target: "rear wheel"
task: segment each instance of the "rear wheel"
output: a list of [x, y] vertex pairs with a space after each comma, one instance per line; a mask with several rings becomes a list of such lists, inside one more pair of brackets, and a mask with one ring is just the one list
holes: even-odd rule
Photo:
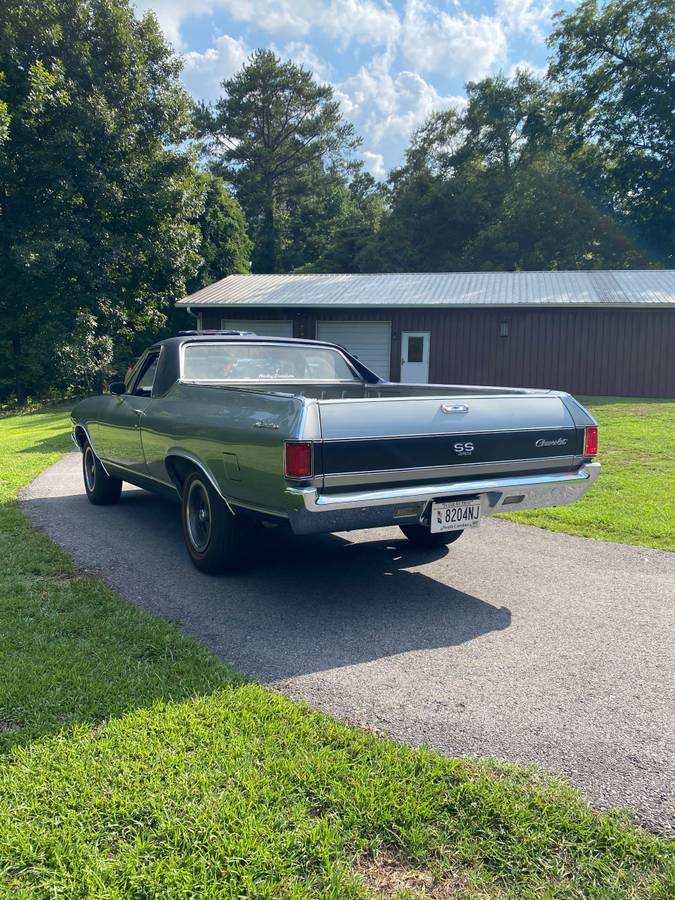
[[182, 515], [184, 538], [187, 549], [193, 563], [200, 571], [210, 574], [221, 574], [240, 570], [250, 565], [255, 524], [252, 520], [242, 515], [235, 516], [204, 475], [196, 470], [189, 474], [184, 483], [182, 495]]
[[440, 532], [431, 532], [430, 528], [424, 525], [416, 524], [400, 525], [401, 529], [406, 538], [414, 545], [423, 547], [432, 548], [450, 544], [459, 539], [463, 533], [463, 529], [461, 530]]
[[108, 475], [88, 442], [84, 445], [82, 457], [83, 476], [86, 494], [90, 502], [95, 505], [109, 505], [119, 502], [122, 486], [122, 481]]

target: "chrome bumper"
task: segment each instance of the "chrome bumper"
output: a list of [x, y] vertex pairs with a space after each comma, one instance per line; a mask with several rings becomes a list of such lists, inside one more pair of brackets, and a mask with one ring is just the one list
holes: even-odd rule
[[287, 487], [286, 493], [289, 504], [295, 512], [290, 512], [291, 525], [295, 516], [302, 520], [305, 513], [336, 513], [341, 511], [370, 509], [374, 507], [394, 507], [404, 504], [407, 512], [412, 504], [419, 504], [418, 519], [422, 517], [428, 503], [433, 500], [461, 495], [479, 495], [482, 506], [482, 515], [492, 515], [498, 512], [569, 504], [579, 499], [598, 477], [601, 468], [598, 462], [584, 464], [577, 470], [563, 473], [479, 479], [429, 485], [417, 485], [343, 493], [320, 493], [315, 487]]

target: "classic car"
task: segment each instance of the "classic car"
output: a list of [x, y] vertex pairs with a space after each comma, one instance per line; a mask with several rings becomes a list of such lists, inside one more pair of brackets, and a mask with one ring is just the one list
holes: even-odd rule
[[567, 504], [579, 499], [598, 476], [596, 422], [574, 398], [560, 391], [457, 385], [422, 385], [385, 382], [342, 347], [327, 342], [258, 336], [249, 332], [181, 333], [148, 348], [124, 380], [110, 384], [110, 393], [81, 401], [72, 411], [73, 439], [82, 452], [84, 487], [92, 504], [111, 504], [119, 501], [123, 481], [180, 499], [185, 544], [195, 566], [207, 573], [231, 572], [251, 562], [260, 526], [285, 525], [298, 535], [397, 525], [411, 542], [429, 548], [450, 543], [494, 513]]

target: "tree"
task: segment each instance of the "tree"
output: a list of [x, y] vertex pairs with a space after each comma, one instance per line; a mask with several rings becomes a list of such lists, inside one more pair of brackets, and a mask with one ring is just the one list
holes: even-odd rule
[[468, 104], [463, 111], [449, 110], [433, 114], [413, 135], [403, 166], [391, 173], [388, 184], [389, 210], [376, 237], [361, 257], [364, 267], [369, 270], [420, 271], [449, 271], [467, 268], [469, 247], [483, 229], [493, 222], [519, 168], [552, 144], [548, 90], [541, 81], [526, 73], [517, 72], [512, 80], [496, 75], [467, 85]]
[[500, 75], [467, 85], [468, 106], [461, 112], [450, 110], [432, 115], [413, 136], [403, 167], [393, 171], [388, 182], [389, 204], [380, 231], [361, 258], [366, 270], [448, 271], [478, 269], [489, 270], [622, 267], [653, 265], [653, 258], [642, 249], [627, 209], [616, 206], [603, 189], [597, 146], [583, 142], [571, 149], [568, 128], [558, 121], [558, 98], [544, 81], [519, 71], [511, 80]]
[[560, 90], [557, 101], [559, 123], [569, 132], [568, 152], [578, 154], [580, 164], [591, 166], [618, 213], [626, 216], [666, 264], [673, 264], [675, 257], [675, 86], [675, 6], [672, 0], [610, 0], [601, 6], [596, 0], [583, 0], [570, 15], [561, 15], [548, 43], [555, 48], [555, 56], [550, 68], [550, 76]]
[[651, 262], [634, 244], [624, 228], [619, 227], [611, 213], [595, 200], [591, 202], [592, 194], [564, 157], [553, 153], [541, 155], [518, 169], [492, 220], [486, 224], [466, 247], [465, 268], [488, 270], [552, 270], [642, 268], [649, 266]]
[[257, 50], [239, 73], [223, 83], [224, 95], [216, 104], [214, 115], [205, 114], [210, 140], [209, 147], [220, 163], [218, 169], [233, 185], [253, 230], [254, 241], [253, 268], [259, 272], [285, 271], [289, 268], [284, 251], [290, 218], [298, 213], [331, 167], [333, 171], [346, 165], [345, 158], [358, 144], [353, 127], [343, 119], [332, 89], [329, 85], [318, 85], [308, 70], [289, 61], [284, 63], [270, 50]]
[[479, 82], [469, 82], [466, 86], [468, 104], [460, 120], [465, 139], [455, 156], [457, 162], [478, 161], [487, 168], [498, 167], [506, 175], [541, 151], [552, 147], [553, 133], [551, 118], [551, 95], [547, 83], [525, 71], [518, 70], [510, 81], [502, 74], [488, 77]]
[[197, 221], [200, 233], [199, 251], [201, 262], [196, 273], [188, 282], [187, 291], [191, 293], [230, 274], [244, 274], [249, 272], [252, 243], [248, 235], [247, 221], [239, 204], [230, 192], [222, 179], [209, 173], [202, 173], [200, 177], [204, 187], [203, 210]]
[[6, 0], [0, 8], [0, 118], [7, 136], [0, 150], [0, 333], [9, 339], [9, 356], [17, 398], [54, 384], [53, 353], [76, 328], [88, 330], [87, 344], [97, 348], [108, 335], [114, 339], [117, 356], [123, 358], [131, 344], [159, 326], [171, 301], [184, 293], [185, 279], [198, 264], [199, 231], [194, 221], [200, 213], [203, 188], [189, 152], [177, 148], [190, 135], [192, 106], [178, 79], [180, 66], [151, 14], [138, 20], [125, 0]]
[[316, 230], [322, 246], [316, 248], [315, 260], [296, 267], [295, 271], [311, 273], [359, 273], [365, 264], [363, 255], [371, 240], [378, 231], [384, 210], [384, 205], [381, 186], [376, 183], [372, 176], [358, 167], [347, 186], [340, 178], [331, 191], [333, 206], [330, 217], [324, 216], [330, 227]]

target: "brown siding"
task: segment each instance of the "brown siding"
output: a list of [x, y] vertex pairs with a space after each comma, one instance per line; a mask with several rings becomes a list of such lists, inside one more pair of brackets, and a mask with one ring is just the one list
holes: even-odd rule
[[[656, 309], [442, 309], [417, 308], [309, 310], [274, 309], [226, 308], [202, 312], [202, 328], [218, 328], [223, 314], [230, 318], [293, 318], [295, 336], [314, 338], [317, 319], [349, 321], [387, 320], [392, 323], [391, 376], [394, 381], [400, 377], [400, 332], [418, 330], [431, 332], [430, 381], [438, 383], [496, 384], [560, 389], [580, 394], [656, 397], [675, 397], [675, 311]], [[509, 337], [499, 337], [500, 322], [508, 322]]]

